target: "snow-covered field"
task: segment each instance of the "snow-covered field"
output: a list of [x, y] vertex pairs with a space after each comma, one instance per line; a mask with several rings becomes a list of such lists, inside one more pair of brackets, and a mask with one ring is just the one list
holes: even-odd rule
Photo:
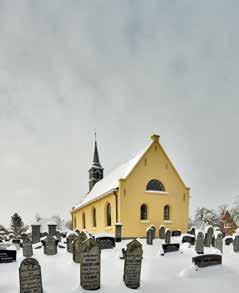
[[[137, 290], [140, 292], [158, 292], [170, 292], [197, 293], [201, 292], [220, 293], [224, 293], [229, 289], [238, 290], [239, 276], [239, 255], [233, 252], [232, 245], [228, 246], [224, 246], [223, 265], [216, 266], [205, 268], [201, 268], [196, 271], [192, 263], [192, 256], [196, 256], [193, 245], [190, 249], [186, 243], [182, 247], [183, 253], [177, 252], [169, 253], [162, 257], [160, 254], [162, 240], [155, 239], [153, 246], [146, 245], [145, 240], [139, 239], [143, 246], [143, 256], [141, 280], [141, 287]], [[84, 291], [80, 285], [80, 264], [75, 264], [72, 260], [72, 254], [68, 253], [65, 249], [58, 249], [58, 254], [54, 256], [45, 256], [42, 249], [38, 250], [34, 250], [34, 257], [37, 258], [41, 266], [44, 291], [44, 293], [74, 293]], [[118, 243], [115, 249], [107, 250], [102, 250], [101, 259], [101, 289], [97, 292], [132, 292], [132, 289], [127, 288], [124, 284], [123, 279], [123, 271], [124, 261], [119, 258], [121, 255], [121, 248], [125, 247], [129, 241], [123, 241]], [[23, 257], [20, 249], [18, 255], [17, 263], [5, 264], [0, 264], [0, 293], [15, 293], [19, 292], [19, 284], [18, 267]], [[171, 242], [177, 242], [182, 238], [178, 237], [173, 237]], [[215, 249], [209, 249], [204, 252], [215, 252]]]

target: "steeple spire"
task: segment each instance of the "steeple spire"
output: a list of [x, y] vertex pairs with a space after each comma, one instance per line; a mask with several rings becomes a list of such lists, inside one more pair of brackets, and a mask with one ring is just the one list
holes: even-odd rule
[[100, 163], [98, 149], [97, 143], [96, 130], [94, 134], [95, 136], [95, 144], [94, 149], [93, 162], [92, 166], [89, 171], [89, 191], [92, 189], [95, 184], [103, 178], [104, 169], [102, 167]]

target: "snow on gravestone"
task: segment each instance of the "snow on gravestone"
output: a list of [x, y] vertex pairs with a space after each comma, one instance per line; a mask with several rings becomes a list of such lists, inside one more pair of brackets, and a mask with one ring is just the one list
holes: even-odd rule
[[197, 254], [203, 254], [204, 252], [204, 236], [203, 232], [198, 232], [197, 236], [196, 241], [195, 249]]
[[20, 293], [43, 293], [42, 284], [41, 272], [41, 268], [37, 260], [33, 258], [25, 258], [21, 263], [19, 270], [20, 289]]
[[141, 286], [140, 285], [141, 268], [143, 251], [142, 248], [142, 244], [138, 241], [136, 239], [127, 244], [127, 249], [125, 253], [124, 272], [124, 276], [123, 278], [126, 286], [132, 289], [136, 289]]
[[165, 238], [165, 242], [166, 244], [170, 244], [171, 240], [171, 230], [170, 229], [166, 229]]
[[154, 225], [151, 225], [150, 227], [153, 231], [153, 239], [155, 239], [156, 229]]
[[75, 238], [75, 240], [73, 240], [73, 260], [75, 263], [79, 263], [81, 262], [81, 258], [82, 246], [83, 242], [87, 239], [87, 237], [85, 233], [81, 232], [78, 237]]
[[53, 255], [57, 254], [57, 246], [58, 242], [55, 237], [51, 236], [47, 236], [47, 238], [43, 241], [44, 249], [44, 254], [49, 255]]
[[80, 271], [81, 275], [81, 285], [84, 289], [89, 290], [96, 290], [100, 288], [100, 280], [101, 258], [101, 250], [98, 243], [93, 239], [91, 238], [83, 242], [82, 246], [81, 261]]
[[213, 227], [210, 226], [207, 230], [205, 237], [205, 247], [210, 247], [212, 243], [213, 234], [214, 232]]
[[153, 245], [153, 233], [154, 233], [152, 228], [148, 228], [150, 229], [147, 229], [147, 244], [149, 245]]
[[67, 238], [67, 250], [69, 253], [73, 253], [73, 242], [77, 236], [75, 233], [71, 233]]
[[160, 226], [159, 231], [159, 239], [165, 239], [165, 227], [164, 226]]
[[220, 250], [221, 253], [223, 253], [223, 237], [222, 233], [218, 233], [217, 237], [215, 239], [215, 249], [216, 247], [219, 251]]
[[239, 252], [239, 235], [236, 235], [233, 242], [233, 251], [235, 252]]
[[25, 239], [24, 240], [22, 244], [23, 254], [24, 257], [31, 257], [33, 254], [32, 242], [29, 238], [27, 238]]

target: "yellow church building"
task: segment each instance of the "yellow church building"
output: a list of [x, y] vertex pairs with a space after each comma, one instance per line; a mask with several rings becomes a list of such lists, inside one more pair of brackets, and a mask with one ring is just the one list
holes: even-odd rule
[[93, 164], [89, 172], [89, 192], [81, 197], [77, 206], [72, 209], [73, 228], [81, 230], [85, 229], [92, 234], [105, 233], [115, 234], [115, 224], [122, 223], [122, 238], [145, 237], [147, 228], [153, 224], [157, 232], [161, 224], [172, 230], [180, 229], [182, 232], [186, 232], [188, 227], [189, 199], [189, 189], [185, 184], [173, 165], [160, 143], [159, 139], [159, 135], [152, 135], [150, 144], [141, 152], [129, 161], [123, 164], [104, 177], [104, 170], [100, 163], [96, 140], [94, 153]]

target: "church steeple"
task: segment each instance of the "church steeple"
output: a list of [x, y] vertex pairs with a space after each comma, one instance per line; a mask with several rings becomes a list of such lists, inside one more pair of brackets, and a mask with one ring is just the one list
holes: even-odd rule
[[91, 191], [91, 190], [96, 183], [102, 179], [103, 179], [104, 171], [104, 170], [100, 163], [98, 150], [96, 134], [95, 132], [95, 144], [94, 151], [93, 162], [92, 166], [89, 171], [89, 191]]

